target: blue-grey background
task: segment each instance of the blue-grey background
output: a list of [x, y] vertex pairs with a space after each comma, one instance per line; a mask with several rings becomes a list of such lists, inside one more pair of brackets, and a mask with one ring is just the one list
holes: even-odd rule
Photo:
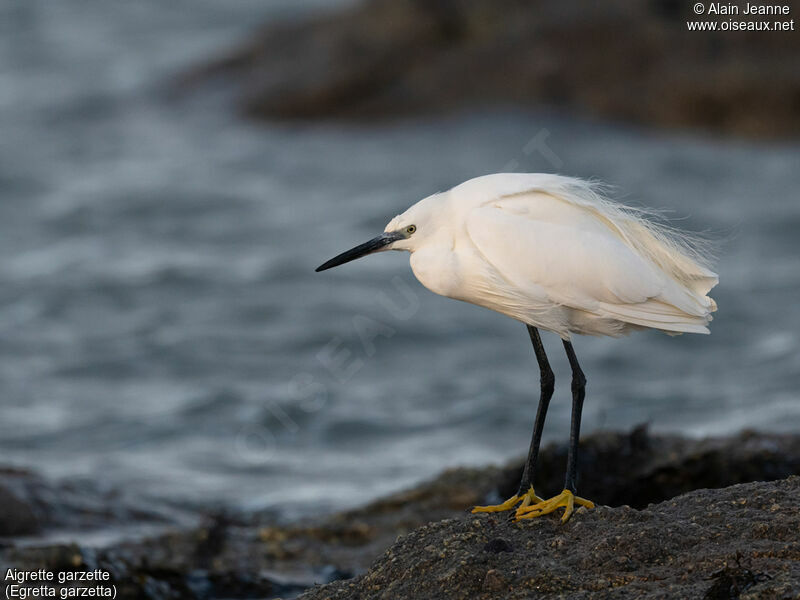
[[[761, 143], [595, 122], [559, 114], [495, 109], [366, 125], [251, 123], [238, 117], [223, 89], [176, 99], [168, 88], [184, 70], [228, 48], [261, 23], [342, 3], [185, 0], [132, 2], [27, 0], [0, 4], [0, 463], [35, 469], [55, 478], [88, 478], [150, 503], [221, 504], [239, 508], [273, 508], [288, 516], [356, 504], [432, 476], [446, 467], [502, 461], [526, 451], [539, 379], [523, 325], [478, 308], [434, 296], [414, 281], [404, 254], [385, 254], [318, 275], [312, 270], [324, 260], [378, 233], [389, 219], [420, 198], [477, 175], [507, 169], [597, 177], [617, 186], [626, 200], [672, 211], [680, 226], [720, 237], [718, 312], [710, 336], [671, 337], [647, 332], [622, 340], [580, 338], [574, 343], [589, 380], [583, 430], [624, 429], [646, 421], [655, 429], [697, 436], [732, 433], [744, 428], [796, 432], [800, 426], [800, 382], [799, 143]], [[547, 441], [567, 439], [569, 372], [556, 337], [545, 337], [559, 381], [545, 435]], [[530, 149], [538, 135], [556, 157]]]

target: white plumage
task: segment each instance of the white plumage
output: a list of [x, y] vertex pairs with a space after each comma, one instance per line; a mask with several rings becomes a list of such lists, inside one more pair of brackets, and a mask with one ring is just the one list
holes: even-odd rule
[[564, 340], [575, 334], [619, 336], [636, 329], [651, 328], [670, 333], [706, 333], [716, 304], [707, 294], [719, 281], [688, 235], [650, 221], [645, 212], [620, 205], [606, 198], [597, 185], [578, 179], [546, 174], [496, 174], [474, 178], [445, 192], [426, 197], [387, 224], [386, 233], [416, 230], [380, 249], [410, 250], [410, 264], [417, 279], [432, 292], [492, 309], [529, 325], [558, 333]]

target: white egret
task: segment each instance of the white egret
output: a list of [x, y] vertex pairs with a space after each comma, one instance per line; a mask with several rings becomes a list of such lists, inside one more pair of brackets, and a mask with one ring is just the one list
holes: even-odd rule
[[[411, 252], [410, 265], [417, 279], [432, 292], [492, 309], [526, 324], [540, 370], [540, 398], [529, 451], [518, 493], [500, 505], [475, 508], [473, 512], [492, 512], [514, 509], [516, 519], [536, 517], [564, 507], [563, 522], [570, 518], [576, 504], [592, 508], [594, 504], [576, 495], [578, 441], [586, 381], [571, 343], [571, 334], [621, 336], [638, 329], [656, 329], [673, 335], [686, 332], [706, 333], [717, 304], [707, 294], [718, 282], [717, 275], [708, 268], [708, 260], [688, 235], [648, 220], [646, 212], [618, 204], [605, 197], [596, 185], [582, 180], [549, 174], [495, 174], [472, 179], [449, 190], [426, 197], [390, 221], [383, 234], [333, 258], [316, 269], [322, 271], [372, 253], [387, 250], [405, 250]], [[565, 490], [547, 501], [537, 497], [532, 486], [544, 421], [554, 387], [554, 378], [538, 330], [551, 331], [561, 336], [572, 371], [572, 413]]]

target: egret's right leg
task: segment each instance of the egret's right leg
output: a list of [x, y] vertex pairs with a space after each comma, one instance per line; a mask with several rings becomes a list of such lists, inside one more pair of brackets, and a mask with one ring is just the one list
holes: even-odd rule
[[531, 441], [527, 458], [518, 490], [516, 494], [501, 504], [489, 506], [478, 506], [473, 509], [472, 513], [483, 512], [497, 512], [509, 510], [520, 504], [519, 509], [523, 509], [530, 505], [541, 503], [542, 499], [536, 495], [532, 484], [545, 420], [550, 401], [553, 395], [555, 379], [544, 349], [538, 330], [530, 325], [526, 325], [536, 356], [540, 371], [540, 398]]

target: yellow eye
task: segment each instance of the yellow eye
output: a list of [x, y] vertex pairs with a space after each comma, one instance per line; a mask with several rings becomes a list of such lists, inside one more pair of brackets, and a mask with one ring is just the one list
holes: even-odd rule
[[416, 226], [415, 225], [411, 225], [406, 228], [406, 232], [409, 234], [413, 234], [416, 230]]

